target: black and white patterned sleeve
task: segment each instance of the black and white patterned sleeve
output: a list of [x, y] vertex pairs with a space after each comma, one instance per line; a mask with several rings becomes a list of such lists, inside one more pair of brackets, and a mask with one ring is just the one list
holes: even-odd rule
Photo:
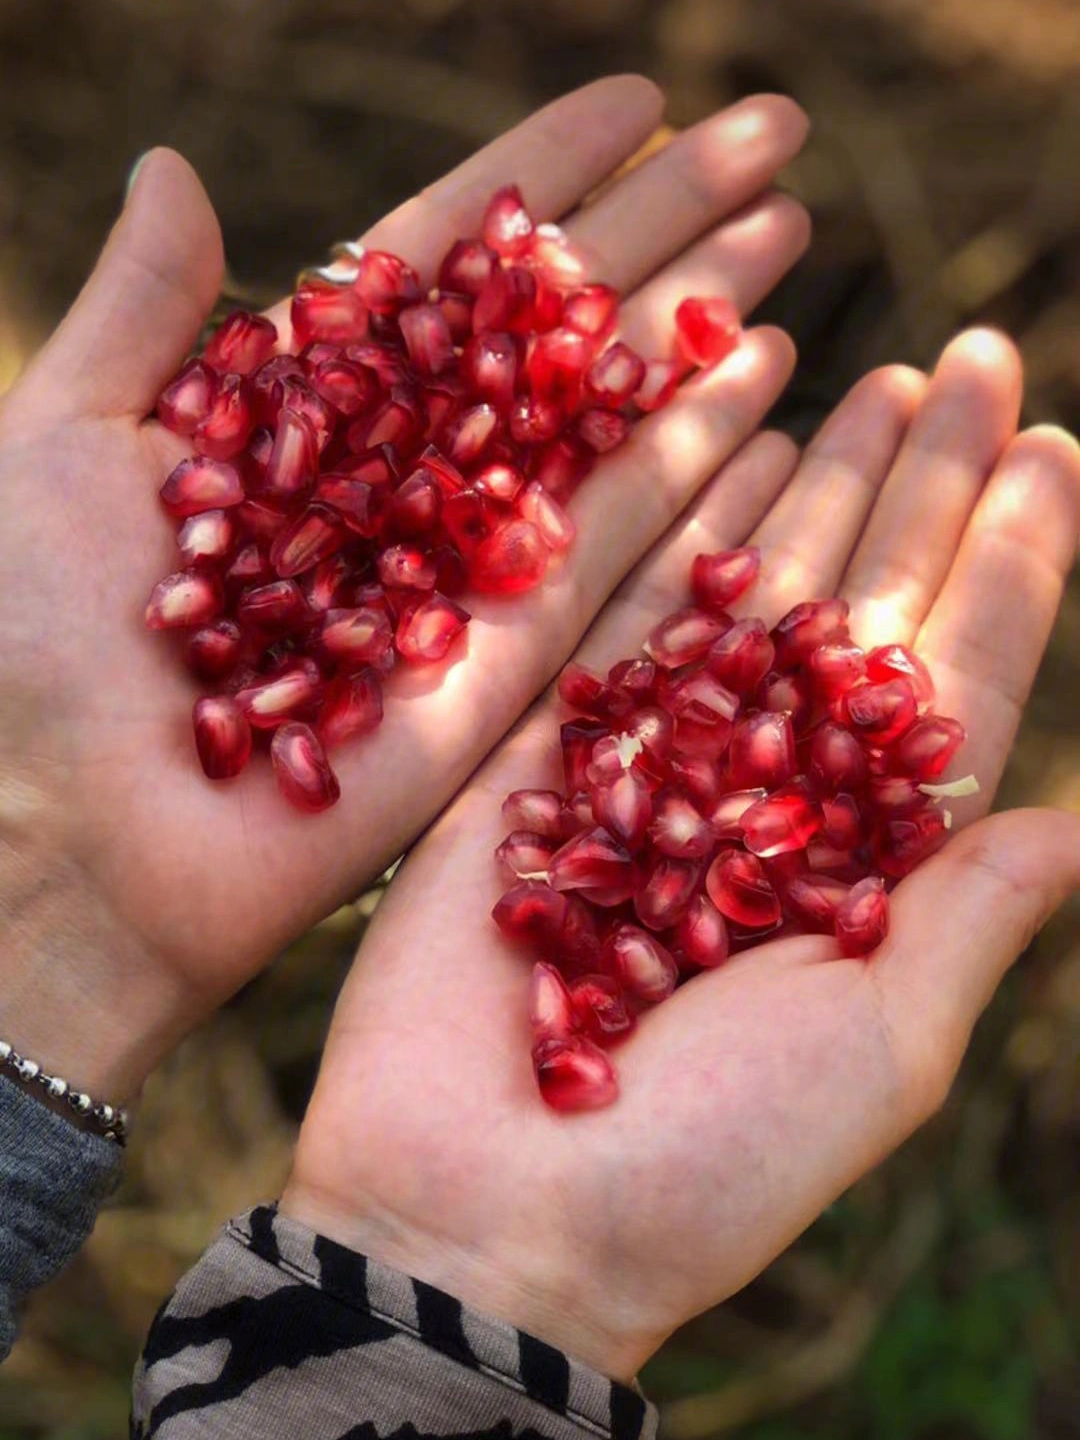
[[579, 1440], [586, 1433], [608, 1440], [655, 1440], [656, 1412], [636, 1390], [607, 1379], [520, 1330], [470, 1311], [451, 1296], [330, 1241], [264, 1206], [230, 1223], [156, 1316], [135, 1374], [131, 1440], [277, 1440], [458, 1440]]

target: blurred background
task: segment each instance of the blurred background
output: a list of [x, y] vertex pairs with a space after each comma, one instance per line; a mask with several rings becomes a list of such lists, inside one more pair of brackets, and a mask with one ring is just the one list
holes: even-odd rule
[[[1072, 0], [475, 0], [0, 0], [0, 388], [10, 380], [70, 302], [121, 202], [127, 168], [153, 142], [178, 146], [199, 168], [224, 223], [232, 288], [259, 302], [290, 287], [294, 272], [553, 95], [604, 72], [637, 68], [666, 85], [671, 125], [682, 126], [758, 87], [788, 91], [814, 116], [814, 139], [786, 181], [814, 212], [815, 247], [764, 312], [795, 335], [803, 359], [776, 420], [804, 439], [855, 378], [884, 359], [927, 365], [958, 325], [986, 319], [1019, 339], [1028, 369], [1027, 419], [1080, 425], [1080, 5]], [[1080, 907], [1072, 906], [1039, 937], [987, 1013], [947, 1110], [885, 1167], [858, 1185], [752, 1287], [676, 1335], [642, 1378], [664, 1411], [667, 1440], [1015, 1440], [1080, 1438]], [[278, 1193], [334, 999], [377, 890], [309, 934], [177, 1056], [149, 1089], [123, 1190], [74, 1267], [34, 1301], [22, 1339], [0, 1374], [0, 1440], [103, 1440], [125, 1434], [130, 1369], [155, 1308], [228, 1214]], [[1080, 587], [1072, 587], [1000, 800], [1080, 804]]]

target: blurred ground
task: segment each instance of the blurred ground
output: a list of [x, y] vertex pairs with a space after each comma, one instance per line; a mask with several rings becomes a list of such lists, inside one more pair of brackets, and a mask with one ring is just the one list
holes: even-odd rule
[[[1066, 0], [690, 0], [396, 0], [0, 0], [0, 387], [68, 304], [120, 203], [125, 173], [138, 153], [156, 141], [178, 145], [199, 168], [223, 219], [234, 283], [255, 298], [270, 298], [332, 239], [354, 231], [546, 98], [607, 70], [641, 68], [668, 87], [672, 123], [683, 124], [758, 86], [789, 91], [814, 115], [816, 135], [789, 180], [816, 216], [815, 249], [767, 310], [798, 339], [803, 364], [779, 419], [803, 437], [858, 374], [886, 358], [926, 365], [957, 325], [979, 318], [1003, 325], [1020, 339], [1029, 372], [1028, 418], [1080, 426], [1080, 6]], [[892, 1162], [849, 1193], [753, 1287], [677, 1335], [645, 1375], [673, 1440], [735, 1435], [747, 1440], [1067, 1440], [1080, 1432], [1080, 913], [1075, 905], [1041, 935], [987, 1014], [948, 1110]], [[0, 1440], [100, 1440], [125, 1434], [129, 1370], [154, 1308], [226, 1215], [278, 1190], [332, 1003], [374, 895], [313, 931], [179, 1054], [149, 1091], [123, 1192], [74, 1268], [33, 1305], [23, 1339], [0, 1376]], [[1065, 606], [1001, 801], [1080, 801], [1080, 588]]]

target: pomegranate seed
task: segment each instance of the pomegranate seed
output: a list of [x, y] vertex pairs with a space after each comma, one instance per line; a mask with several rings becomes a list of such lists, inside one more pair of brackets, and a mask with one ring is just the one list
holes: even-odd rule
[[748, 809], [766, 798], [768, 792], [763, 786], [739, 791], [731, 791], [719, 796], [707, 817], [716, 840], [742, 840], [742, 818]]
[[669, 361], [653, 360], [646, 363], [643, 377], [633, 398], [641, 411], [652, 412], [670, 403], [678, 387], [682, 373], [679, 365]]
[[633, 707], [633, 702], [629, 694], [611, 685], [602, 677], [583, 666], [571, 662], [562, 671], [558, 680], [558, 692], [562, 700], [570, 707], [580, 710], [597, 719], [612, 719], [627, 715]]
[[558, 841], [529, 831], [515, 829], [504, 839], [496, 850], [495, 855], [515, 877], [523, 879], [546, 879], [548, 864], [558, 845]]
[[686, 911], [701, 880], [701, 866], [698, 862], [670, 857], [658, 853], [646, 869], [643, 884], [634, 897], [634, 910], [642, 924], [652, 930], [666, 930], [675, 925]]
[[768, 879], [761, 861], [756, 855], [728, 850], [717, 857], [707, 871], [705, 883], [709, 897], [721, 914], [747, 929], [758, 929], [775, 925], [781, 917], [779, 900]]
[[911, 685], [921, 710], [933, 703], [935, 696], [934, 685], [926, 666], [909, 648], [898, 644], [877, 647], [866, 654], [867, 677], [874, 683], [881, 683], [896, 679], [906, 679]]
[[850, 794], [840, 794], [829, 798], [823, 798], [820, 803], [823, 817], [822, 836], [831, 845], [839, 849], [853, 850], [862, 843], [863, 835], [863, 818], [858, 802]]
[[687, 798], [677, 792], [672, 791], [657, 796], [652, 805], [653, 819], [648, 828], [648, 835], [655, 848], [663, 854], [677, 858], [701, 859], [714, 847], [715, 841], [710, 825]]
[[266, 681], [239, 690], [233, 698], [253, 727], [261, 729], [274, 729], [284, 720], [300, 711], [308, 709], [317, 698], [321, 698], [321, 685], [315, 681], [307, 669], [298, 667]]
[[351, 288], [312, 281], [301, 285], [294, 296], [291, 305], [291, 323], [296, 341], [302, 346], [316, 339], [343, 345], [364, 335], [367, 322], [367, 312], [359, 295]]
[[145, 612], [145, 622], [148, 628], [156, 630], [169, 628], [202, 626], [216, 617], [222, 609], [223, 596], [220, 584], [215, 578], [197, 571], [180, 571], [165, 577], [153, 588]]
[[534, 1067], [540, 1094], [547, 1105], [560, 1112], [574, 1112], [605, 1107], [614, 1101], [618, 1093], [617, 1082], [610, 1062], [603, 1051], [586, 1039], [578, 1038], [572, 1041], [547, 1041], [534, 1051]]
[[252, 735], [248, 721], [236, 703], [228, 696], [202, 697], [195, 704], [192, 714], [197, 752], [204, 772], [210, 779], [219, 780], [232, 778], [241, 772], [250, 758], [252, 747]]
[[486, 331], [472, 337], [465, 345], [461, 359], [462, 375], [476, 394], [500, 410], [506, 410], [513, 401], [519, 362], [519, 340], [510, 334], [493, 331]]
[[731, 602], [738, 598], [754, 584], [760, 571], [761, 557], [759, 547], [749, 546], [738, 549], [698, 555], [693, 561], [691, 571], [691, 586], [695, 603], [700, 609], [713, 613], [723, 613]]
[[400, 454], [406, 453], [422, 439], [423, 419], [417, 401], [413, 394], [402, 386], [393, 386], [386, 402], [376, 410], [369, 421], [362, 421], [349, 429], [350, 445], [355, 428], [362, 437], [362, 448], [371, 449], [384, 444], [392, 446]]
[[554, 966], [538, 961], [534, 966], [530, 985], [528, 1007], [529, 1021], [535, 1044], [551, 1040], [565, 1040], [574, 1035], [580, 1027], [576, 1009], [565, 982]]
[[440, 290], [462, 293], [475, 298], [480, 293], [498, 263], [498, 255], [493, 249], [479, 240], [460, 240], [455, 243], [447, 253], [440, 267], [438, 278]]
[[580, 284], [584, 273], [584, 266], [565, 232], [556, 224], [548, 222], [536, 226], [531, 241], [527, 257], [529, 264], [543, 276], [547, 283], [558, 289], [569, 289]]
[[566, 916], [567, 899], [545, 883], [536, 881], [520, 881], [504, 893], [494, 907], [492, 914], [499, 928], [509, 939], [538, 945], [545, 948], [557, 941]]
[[568, 296], [563, 307], [563, 323], [570, 329], [597, 340], [602, 340], [611, 334], [616, 324], [619, 300], [618, 292], [608, 285], [593, 283], [585, 286]]
[[529, 353], [526, 369], [533, 395], [553, 402], [567, 411], [575, 408], [582, 392], [585, 374], [593, 357], [595, 345], [585, 336], [572, 329], [556, 328], [536, 338]]
[[742, 816], [743, 839], [747, 849], [762, 859], [805, 848], [809, 841], [822, 827], [823, 819], [820, 807], [815, 804], [804, 783], [796, 781], [775, 789], [771, 795], [748, 808]]
[[393, 637], [389, 619], [384, 610], [372, 606], [353, 609], [340, 608], [327, 610], [319, 637], [321, 650], [335, 662], [351, 665], [378, 664], [391, 648]]
[[843, 955], [850, 958], [866, 956], [879, 946], [887, 934], [889, 926], [889, 904], [883, 883], [878, 877], [870, 876], [855, 884], [837, 907], [834, 921], [836, 937]]
[[886, 820], [880, 827], [874, 846], [874, 859], [877, 868], [893, 878], [902, 878], [941, 847], [948, 837], [945, 815], [935, 806], [927, 805], [923, 810]]
[[771, 671], [764, 678], [758, 689], [757, 700], [762, 709], [790, 714], [793, 726], [800, 730], [810, 718], [811, 704], [807, 686], [798, 674], [781, 674]]
[[568, 988], [576, 1025], [593, 1042], [602, 1046], [608, 1046], [630, 1033], [636, 1023], [627, 1008], [625, 998], [617, 982], [613, 977], [602, 974], [588, 974], [573, 980]]
[[464, 630], [470, 618], [469, 613], [436, 590], [399, 620], [395, 638], [398, 653], [409, 663], [426, 663], [443, 659], [456, 639]]
[[446, 318], [438, 306], [429, 304], [406, 307], [398, 316], [398, 322], [411, 361], [420, 373], [427, 376], [439, 375], [454, 362], [454, 344]]
[[857, 738], [844, 726], [831, 722], [825, 722], [814, 731], [811, 742], [810, 757], [810, 772], [817, 784], [827, 791], [859, 790], [866, 781], [868, 772], [865, 754]]
[[374, 405], [379, 395], [379, 377], [369, 368], [344, 358], [334, 358], [323, 361], [310, 374], [310, 384], [317, 395], [345, 416], [352, 417], [368, 412]]
[[537, 283], [535, 276], [528, 270], [517, 266], [494, 269], [475, 301], [472, 320], [474, 333], [479, 334], [490, 331], [507, 331], [523, 335], [529, 331], [535, 318]]
[[260, 541], [272, 541], [276, 535], [288, 522], [290, 512], [282, 502], [259, 498], [245, 500], [236, 509], [237, 521], [244, 532]]
[[235, 591], [236, 587], [245, 587], [269, 582], [275, 578], [275, 572], [265, 551], [257, 543], [250, 543], [240, 547], [224, 574], [224, 581], [231, 591]]
[[845, 693], [843, 705], [846, 721], [866, 743], [882, 746], [888, 745], [908, 730], [917, 717], [917, 703], [913, 687], [907, 679], [897, 679], [881, 683], [864, 685]]
[[837, 910], [852, 888], [840, 879], [820, 874], [795, 876], [784, 885], [783, 894], [785, 907], [789, 914], [811, 933], [834, 933]]
[[695, 803], [704, 810], [710, 809], [720, 793], [722, 783], [719, 765], [706, 757], [673, 755], [669, 760], [672, 781], [684, 790]]
[[253, 587], [242, 592], [236, 607], [237, 617], [242, 624], [260, 627], [265, 630], [286, 630], [309, 616], [302, 591], [292, 579], [284, 579]]
[[351, 575], [351, 566], [348, 558], [338, 553], [320, 562], [305, 575], [302, 586], [307, 604], [311, 611], [325, 614], [328, 610], [341, 606], [343, 593]]
[[487, 538], [478, 545], [472, 557], [471, 573], [474, 586], [479, 591], [507, 594], [518, 593], [535, 587], [543, 577], [547, 561], [547, 549], [537, 527], [525, 520], [511, 520], [501, 525]]
[[194, 632], [189, 639], [185, 651], [185, 658], [189, 668], [196, 676], [207, 681], [221, 680], [235, 668], [241, 651], [242, 633], [239, 626], [229, 619], [221, 619]]
[[729, 617], [720, 618], [689, 607], [669, 616], [654, 627], [647, 638], [643, 647], [654, 661], [668, 669], [675, 669], [703, 657], [714, 642], [730, 628], [732, 622]]
[[576, 527], [566, 510], [537, 481], [528, 483], [518, 499], [518, 510], [521, 517], [535, 526], [548, 548], [555, 553], [565, 553], [571, 546], [576, 535]]
[[318, 447], [314, 429], [307, 417], [296, 410], [285, 408], [280, 412], [274, 443], [267, 465], [263, 488], [270, 494], [286, 498], [308, 489], [313, 485], [318, 465]]
[[496, 462], [484, 467], [471, 478], [474, 490], [493, 499], [507, 503], [513, 502], [524, 485], [525, 481], [521, 471], [510, 465]]
[[652, 800], [648, 785], [637, 770], [630, 768], [621, 771], [616, 777], [606, 782], [594, 784], [591, 789], [593, 815], [597, 824], [603, 827], [631, 852], [638, 850], [643, 842], [652, 817]]
[[510, 432], [513, 439], [519, 443], [534, 445], [555, 438], [562, 426], [562, 414], [559, 404], [542, 396], [520, 396], [511, 407], [509, 418]]
[[604, 454], [618, 447], [628, 436], [631, 426], [627, 418], [615, 411], [601, 408], [592, 408], [580, 413], [575, 423], [575, 429], [582, 442], [597, 454]]
[[498, 414], [491, 405], [485, 403], [468, 408], [457, 417], [446, 433], [445, 439], [451, 459], [458, 465], [467, 467], [475, 463], [483, 453], [499, 424]]
[[756, 712], [737, 721], [732, 734], [728, 762], [733, 786], [743, 790], [763, 786], [770, 790], [792, 778], [796, 771], [796, 758], [791, 718], [786, 713]]
[[327, 686], [318, 719], [317, 732], [324, 746], [330, 748], [355, 737], [373, 731], [381, 723], [383, 715], [382, 686], [378, 675], [372, 668], [368, 667], [351, 674], [338, 676]]
[[585, 971], [595, 969], [599, 962], [601, 945], [598, 927], [592, 906], [578, 895], [571, 892], [565, 895], [566, 908], [555, 939], [555, 951], [560, 963], [567, 969]]
[[693, 965], [704, 968], [716, 968], [728, 958], [730, 947], [727, 927], [723, 917], [706, 894], [698, 893], [691, 900], [688, 907], [676, 924], [672, 933], [672, 941], [682, 955]]
[[309, 725], [291, 721], [275, 731], [270, 747], [271, 759], [279, 788], [287, 800], [297, 808], [313, 814], [334, 805], [340, 796], [340, 784], [330, 765], [321, 741]]
[[704, 368], [718, 364], [737, 347], [741, 330], [738, 313], [731, 301], [721, 297], [683, 299], [675, 312], [676, 342], [679, 353], [692, 365]]
[[678, 971], [674, 959], [663, 945], [646, 931], [629, 924], [621, 924], [612, 933], [605, 945], [603, 955], [605, 965], [622, 987], [640, 1000], [657, 1004], [673, 992], [678, 976]]
[[891, 760], [898, 768], [922, 781], [931, 781], [941, 776], [966, 738], [964, 727], [954, 719], [942, 716], [926, 716], [918, 720], [890, 747]]
[[270, 560], [277, 574], [283, 578], [289, 578], [309, 570], [341, 549], [347, 538], [347, 532], [334, 511], [324, 505], [312, 504], [274, 537], [270, 552]]
[[512, 792], [503, 803], [502, 812], [504, 819], [515, 829], [527, 830], [548, 838], [562, 838], [560, 817], [562, 808], [562, 798], [556, 791], [546, 790], [523, 789]]
[[611, 834], [600, 826], [579, 834], [565, 843], [552, 857], [548, 869], [550, 885], [556, 890], [587, 890], [605, 891], [625, 888], [627, 897], [632, 892], [633, 868], [630, 854]]
[[847, 640], [848, 602], [836, 599], [822, 601], [804, 602], [796, 606], [779, 621], [772, 633], [778, 660], [785, 667], [806, 661], [812, 651], [833, 640]]
[[588, 770], [596, 742], [609, 734], [606, 726], [589, 720], [580, 719], [562, 723], [560, 734], [566, 793], [570, 797], [585, 790], [589, 782]]
[[866, 657], [861, 648], [848, 641], [834, 641], [823, 644], [811, 652], [808, 663], [809, 672], [815, 689], [821, 698], [830, 699], [840, 696], [865, 677]]
[[520, 259], [529, 251], [534, 231], [534, 223], [525, 205], [519, 189], [514, 185], [508, 185], [495, 192], [489, 202], [483, 218], [482, 231], [484, 243], [502, 257], [512, 259]]
[[564, 434], [548, 444], [534, 450], [530, 473], [533, 479], [556, 498], [565, 499], [588, 473], [595, 461], [595, 457], [578, 437]]
[[160, 497], [165, 508], [174, 517], [183, 519], [208, 511], [219, 510], [240, 504], [245, 498], [238, 471], [231, 464], [203, 457], [181, 461], [172, 471], [160, 490]]
[[191, 437], [209, 412], [214, 386], [214, 375], [201, 360], [193, 359], [186, 363], [171, 382], [164, 389], [158, 399], [155, 413], [162, 424], [171, 431], [179, 435]]
[[229, 514], [222, 510], [209, 510], [188, 517], [177, 534], [178, 549], [185, 566], [222, 559], [227, 555], [232, 545], [234, 532], [233, 522]]
[[435, 568], [430, 559], [421, 550], [402, 545], [394, 545], [383, 551], [379, 556], [377, 563], [378, 578], [385, 587], [422, 591], [432, 591], [435, 585]]
[[238, 454], [244, 447], [255, 425], [255, 417], [250, 393], [246, 381], [239, 375], [225, 375], [219, 379], [214, 389], [208, 411], [196, 427], [193, 438], [195, 449], [200, 454], [218, 460], [226, 460]]
[[764, 622], [757, 618], [736, 621], [727, 632], [719, 637], [710, 648], [706, 663], [709, 670], [725, 687], [741, 696], [751, 694], [768, 672], [773, 663], [775, 652], [774, 646], [766, 631]]
[[414, 269], [398, 257], [386, 251], [368, 250], [359, 257], [354, 287], [365, 307], [376, 314], [395, 315], [405, 306], [420, 300], [422, 295], [419, 279]]
[[615, 410], [626, 404], [639, 390], [646, 376], [646, 364], [638, 354], [622, 342], [616, 342], [593, 360], [585, 375], [585, 392], [599, 406]]
[[655, 697], [657, 682], [659, 672], [654, 662], [647, 659], [636, 658], [619, 662], [611, 668], [608, 674], [608, 680], [610, 684], [628, 694], [639, 703], [649, 704]]
[[227, 317], [206, 345], [203, 356], [205, 363], [219, 372], [229, 372], [245, 376], [257, 369], [273, 354], [278, 338], [276, 327], [267, 318], [237, 310]]

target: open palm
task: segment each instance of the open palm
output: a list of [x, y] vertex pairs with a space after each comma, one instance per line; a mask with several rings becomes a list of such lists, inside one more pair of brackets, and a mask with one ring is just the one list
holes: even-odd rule
[[1015, 435], [1021, 381], [1014, 351], [996, 334], [972, 331], [948, 348], [932, 380], [900, 367], [868, 376], [841, 405], [801, 461], [783, 437], [761, 434], [733, 459], [608, 605], [581, 647], [580, 660], [601, 669], [635, 650], [655, 620], [685, 601], [687, 568], [696, 553], [753, 541], [763, 549], [762, 579], [747, 605], [771, 623], [800, 598], [841, 594], [852, 603], [852, 634], [867, 647], [893, 639], [914, 644], [935, 674], [941, 712], [958, 716], [971, 734], [963, 763], [980, 777], [982, 793], [955, 806], [958, 834], [895, 891], [891, 935], [869, 962], [840, 959], [831, 937], [794, 937], [763, 945], [693, 979], [643, 1019], [617, 1053], [621, 1095], [611, 1108], [567, 1117], [542, 1106], [532, 1077], [526, 1016], [529, 963], [499, 935], [488, 915], [503, 885], [491, 856], [504, 828], [499, 801], [513, 788], [559, 784], [557, 705], [549, 696], [486, 764], [405, 863], [373, 921], [339, 1005], [282, 1208], [307, 1223], [509, 1320], [619, 1377], [629, 1377], [674, 1327], [748, 1282], [843, 1189], [902, 1140], [944, 1099], [974, 1022], [1001, 973], [1080, 874], [1080, 818], [1030, 810], [985, 818], [1050, 630], [1080, 531], [1080, 451], [1066, 435], [1046, 428]]
[[[580, 538], [562, 570], [541, 590], [514, 603], [477, 602], [465, 653], [445, 672], [396, 675], [388, 687], [386, 725], [336, 758], [345, 798], [335, 810], [314, 820], [291, 812], [276, 792], [269, 767], [257, 764], [229, 786], [210, 785], [198, 770], [189, 733], [193, 689], [167, 639], [145, 633], [140, 615], [154, 580], [175, 567], [174, 541], [156, 492], [184, 445], [144, 415], [197, 336], [221, 284], [221, 242], [215, 217], [197, 179], [178, 155], [156, 151], [140, 169], [123, 215], [88, 286], [60, 330], [0, 408], [0, 484], [6, 503], [2, 558], [7, 615], [0, 678], [0, 834], [25, 866], [33, 896], [67, 894], [56, 954], [36, 965], [17, 1026], [21, 1047], [64, 1068], [56, 1037], [100, 1033], [116, 1064], [94, 1075], [76, 1055], [71, 1068], [112, 1093], [129, 1093], [166, 1047], [291, 938], [358, 890], [415, 837], [550, 678], [611, 591], [715, 469], [750, 434], [785, 383], [792, 363], [791, 344], [776, 330], [753, 331], [729, 364], [683, 387], [674, 404], [639, 427], [631, 443], [606, 459], [572, 507]], [[365, 240], [403, 255], [429, 278], [454, 237], [475, 231], [490, 191], [513, 178], [540, 219], [564, 219], [592, 275], [624, 291], [627, 338], [651, 355], [667, 353], [673, 307], [688, 293], [727, 293], [746, 314], [772, 287], [805, 247], [809, 226], [799, 204], [767, 188], [805, 138], [805, 117], [779, 96], [747, 101], [691, 130], [582, 208], [580, 202], [642, 144], [658, 123], [661, 97], [648, 81], [627, 77], [597, 83], [549, 107], [378, 224]], [[62, 975], [52, 991], [42, 989], [54, 968]]]

